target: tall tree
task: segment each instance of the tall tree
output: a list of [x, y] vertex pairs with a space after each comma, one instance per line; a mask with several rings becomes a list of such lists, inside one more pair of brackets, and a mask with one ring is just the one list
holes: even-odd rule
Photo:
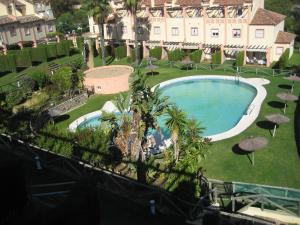
[[105, 56], [105, 51], [104, 34], [104, 30], [103, 30], [105, 19], [107, 18], [111, 11], [111, 8], [108, 0], [84, 0], [83, 3], [85, 8], [87, 9], [89, 16], [93, 17], [93, 20], [97, 23], [99, 24], [100, 48], [101, 47], [102, 64], [103, 66], [106, 65]]
[[130, 13], [133, 18], [134, 21], [133, 28], [135, 35], [135, 45], [136, 65], [138, 65], [140, 57], [138, 37], [138, 26], [137, 15], [137, 11], [140, 5], [141, 0], [124, 0], [124, 5], [125, 7]]

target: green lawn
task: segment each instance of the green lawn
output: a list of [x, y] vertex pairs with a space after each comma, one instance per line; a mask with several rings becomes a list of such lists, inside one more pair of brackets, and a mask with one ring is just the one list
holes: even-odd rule
[[[266, 99], [263, 104], [260, 114], [256, 121], [245, 131], [241, 134], [235, 137], [225, 140], [213, 143], [211, 148], [211, 152], [203, 162], [207, 177], [228, 181], [240, 181], [289, 187], [300, 188], [300, 181], [299, 177], [300, 163], [295, 142], [294, 131], [294, 121], [293, 121], [296, 103], [289, 103], [286, 115], [292, 119], [290, 123], [280, 126], [274, 139], [271, 136], [269, 130], [259, 127], [256, 122], [265, 121], [266, 114], [275, 113], [281, 113], [280, 109], [271, 107], [268, 103], [272, 101], [279, 101], [275, 94], [286, 91], [278, 86], [291, 83], [280, 77], [274, 77], [266, 75], [258, 75], [270, 80], [271, 84], [266, 86], [268, 94]], [[241, 140], [252, 135], [268, 137], [269, 141], [268, 147], [256, 153], [255, 161], [255, 166], [252, 166], [246, 155], [240, 155], [233, 152], [233, 147]], [[151, 76], [149, 80], [150, 84], [154, 85], [166, 80], [190, 75], [213, 74], [225, 74], [230, 75], [230, 73], [222, 71], [217, 72], [213, 71], [198, 71], [194, 70], [188, 71], [180, 70], [177, 68], [158, 68], [159, 75]], [[69, 113], [70, 118], [57, 124], [61, 129], [66, 129], [70, 122], [82, 115], [100, 109], [105, 101], [112, 99], [115, 95], [101, 95], [90, 98], [87, 104]], [[300, 84], [296, 84], [294, 94], [300, 95]], [[247, 78], [256, 76], [251, 74], [245, 75], [242, 76]]]
[[[0, 86], [3, 86], [3, 90], [8, 90], [11, 88], [8, 84], [12, 83], [12, 85], [16, 85], [17, 81], [20, 79], [22, 74], [26, 73], [30, 73], [30, 72], [38, 69], [39, 70], [47, 71], [48, 67], [48, 62], [46, 62], [38, 65], [27, 68], [17, 73], [9, 73], [1, 75], [0, 76]], [[80, 54], [76, 54], [69, 57], [68, 56], [56, 59], [51, 61], [51, 63], [56, 63], [61, 65], [67, 63], [74, 58], [80, 56]]]
[[74, 110], [67, 114], [67, 119], [63, 121], [57, 123], [57, 126], [62, 129], [67, 129], [70, 123], [72, 122], [79, 117], [88, 113], [101, 109], [105, 102], [110, 100], [114, 98], [115, 95], [96, 95], [89, 98], [87, 103], [84, 105]]

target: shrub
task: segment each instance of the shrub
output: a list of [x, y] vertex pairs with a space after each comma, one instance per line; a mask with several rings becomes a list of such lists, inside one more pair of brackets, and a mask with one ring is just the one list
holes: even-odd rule
[[244, 51], [241, 51], [237, 53], [236, 62], [236, 66], [237, 66], [239, 67], [244, 66]]
[[72, 72], [72, 68], [68, 66], [69, 67], [63, 67], [61, 68], [53, 74], [50, 78], [51, 82], [57, 86], [61, 91], [65, 91], [71, 89], [73, 86], [73, 82], [72, 78], [73, 78]]
[[33, 92], [31, 91], [35, 90], [37, 85], [34, 79], [33, 80], [30, 76], [26, 76], [21, 80], [20, 84], [21, 82], [21, 87], [23, 92], [26, 93]]
[[14, 54], [15, 56], [16, 67], [28, 67], [32, 66], [32, 63], [30, 54], [30, 50], [28, 49], [24, 49], [22, 50], [13, 50], [9, 51], [9, 54]]
[[66, 54], [63, 54], [68, 56], [70, 55], [70, 51], [73, 45], [73, 42], [70, 40], [62, 40], [61, 42], [63, 46], [64, 52]]
[[10, 71], [15, 72], [16, 72], [16, 66], [17, 68], [16, 64], [16, 60], [15, 55], [7, 55], [8, 66]]
[[82, 52], [84, 43], [84, 38], [82, 37], [77, 37], [76, 40], [77, 44], [77, 48], [79, 48]]
[[56, 46], [56, 50], [57, 56], [64, 56], [65, 55], [65, 51], [63, 43], [57, 43]]
[[221, 64], [221, 51], [216, 51], [216, 52], [212, 54], [212, 63], [215, 64]]
[[277, 64], [278, 64], [278, 69], [286, 69], [284, 68], [288, 67], [288, 63], [289, 59], [290, 49], [288, 49], [290, 48], [286, 49], [284, 53], [281, 56]]
[[36, 70], [34, 71], [30, 73], [29, 72], [29, 77], [31, 77], [36, 83], [38, 87], [39, 88], [43, 88], [47, 83], [47, 77], [46, 73], [43, 72], [38, 70]]
[[23, 91], [22, 91], [19, 89], [13, 92], [8, 93], [6, 96], [5, 102], [6, 102], [8, 108], [12, 108], [14, 106], [19, 104], [25, 99]]
[[80, 146], [80, 150], [83, 151], [82, 158], [84, 160], [89, 162], [93, 164], [102, 164], [106, 165], [109, 164], [112, 159], [111, 151], [109, 151], [110, 141], [110, 132], [107, 132], [105, 128], [101, 126], [100, 126], [93, 129], [89, 128], [83, 129], [78, 130], [75, 135], [75, 139], [79, 146]]
[[74, 72], [82, 68], [83, 64], [83, 60], [82, 57], [78, 57], [74, 58], [74, 59], [70, 61], [69, 65], [72, 67], [72, 71], [74, 71]]
[[202, 62], [201, 61], [202, 55], [202, 50], [195, 50], [197, 51], [192, 51], [194, 52], [190, 53], [190, 58], [193, 62], [198, 63]]
[[115, 56], [117, 59], [121, 59], [126, 57], [127, 55], [127, 51], [126, 46], [122, 45], [123, 46], [119, 46], [115, 48], [114, 53], [115, 51]]
[[[73, 144], [69, 141], [66, 139], [73, 139], [69, 136], [71, 136], [68, 132], [64, 132], [58, 129], [55, 125], [51, 124], [47, 124], [42, 130], [42, 135], [39, 136], [36, 140], [37, 145], [41, 147], [49, 150], [56, 153], [63, 155], [67, 157], [71, 157], [73, 153]], [[60, 138], [55, 138], [55, 136], [62, 137]]]
[[180, 61], [184, 58], [185, 54], [183, 50], [179, 49], [175, 49], [177, 50], [169, 51], [168, 54], [168, 60], [171, 61]]
[[57, 57], [57, 49], [56, 44], [48, 44], [50, 45], [46, 45], [47, 55], [48, 60], [49, 58], [53, 58]]
[[159, 60], [161, 59], [162, 52], [162, 48], [160, 47], [156, 47], [152, 49], [151, 48], [149, 53], [150, 57], [153, 57]]
[[133, 48], [131, 50], [130, 60], [132, 63], [135, 62], [136, 58], [136, 50], [137, 49]]
[[47, 60], [47, 54], [46, 47], [44, 46], [39, 46], [41, 47], [32, 48], [30, 54], [31, 52], [31, 60], [34, 62], [46, 62]]

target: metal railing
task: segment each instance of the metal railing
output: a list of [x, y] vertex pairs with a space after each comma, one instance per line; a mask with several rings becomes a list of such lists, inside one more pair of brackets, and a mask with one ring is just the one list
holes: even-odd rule
[[[189, 70], [203, 71], [207, 71], [211, 72], [212, 71], [228, 73], [234, 74], [239, 73], [241, 76], [246, 74], [250, 75], [263, 76], [270, 76], [274, 77], [279, 76], [288, 76], [293, 75], [293, 71], [291, 70], [287, 70], [275, 69], [264, 67], [248, 66], [246, 65], [241, 67], [237, 67], [230, 64], [220, 64], [198, 63], [193, 63]], [[179, 61], [177, 62], [164, 60], [160, 60], [152, 64], [156, 65], [160, 68], [175, 68], [179, 69], [186, 70], [186, 68], [184, 64]], [[137, 67], [134, 62], [130, 65], [132, 66], [136, 69], [145, 69], [147, 65], [147, 61], [143, 59]]]

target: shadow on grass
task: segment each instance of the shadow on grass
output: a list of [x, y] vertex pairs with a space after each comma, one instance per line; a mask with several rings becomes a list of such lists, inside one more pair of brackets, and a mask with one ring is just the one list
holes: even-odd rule
[[158, 72], [152, 71], [154, 72], [147, 72], [146, 75], [147, 75], [150, 76], [148, 75], [152, 76], [159, 75], [159, 72]]
[[250, 154], [252, 153], [250, 152], [244, 151], [244, 150], [240, 148], [238, 144], [235, 144], [232, 148], [232, 152], [238, 155], [246, 155], [250, 163], [252, 163], [252, 161], [249, 155]]
[[291, 85], [281, 84], [277, 86], [279, 87], [279, 88], [287, 90], [290, 90], [292, 86]]
[[[270, 135], [272, 136], [272, 131], [274, 128], [275, 124], [271, 122], [267, 121], [260, 121], [255, 124], [260, 128], [264, 129], [269, 130]], [[279, 125], [277, 125], [277, 127], [278, 129]]]
[[267, 103], [269, 104], [268, 105], [272, 107], [272, 108], [283, 109], [285, 105], [283, 102], [277, 101], [271, 101]]
[[71, 117], [67, 114], [65, 114], [60, 116], [59, 116], [54, 119], [54, 122], [57, 123], [64, 121], [69, 119]]

